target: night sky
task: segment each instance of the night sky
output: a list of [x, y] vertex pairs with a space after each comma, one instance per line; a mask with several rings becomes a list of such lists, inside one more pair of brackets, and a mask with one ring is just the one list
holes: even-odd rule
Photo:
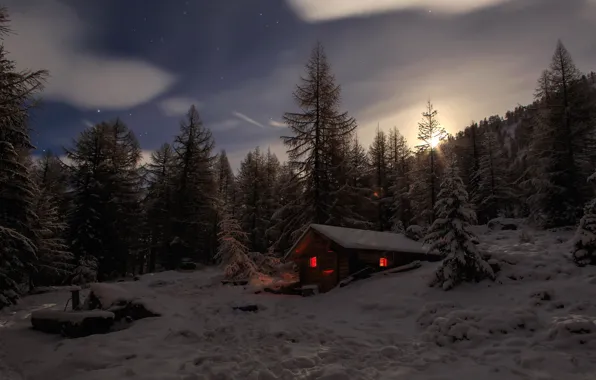
[[323, 42], [337, 79], [343, 87], [343, 107], [359, 120], [359, 140], [368, 147], [378, 123], [383, 129], [397, 126], [414, 145], [417, 123], [429, 97], [439, 111], [439, 119], [451, 134], [474, 121], [530, 102], [538, 75], [548, 65], [558, 37], [564, 42], [582, 71], [596, 70], [596, 0], [138, 0], [6, 0], [14, 33], [4, 43], [20, 68], [47, 68], [51, 73], [41, 109], [35, 111], [32, 123], [34, 140], [39, 150], [50, 149], [60, 154], [87, 125], [120, 117], [135, 131], [144, 150], [148, 152], [169, 141], [178, 130], [179, 121], [192, 103], [197, 105], [206, 126], [212, 129], [218, 149], [226, 149], [235, 168], [249, 149], [269, 147], [283, 159], [285, 155], [279, 136], [287, 132], [280, 120], [283, 112], [296, 110], [291, 95], [316, 40]]

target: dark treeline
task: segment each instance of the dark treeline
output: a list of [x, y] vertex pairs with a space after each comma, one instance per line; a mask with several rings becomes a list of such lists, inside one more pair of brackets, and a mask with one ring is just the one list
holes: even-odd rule
[[[386, 131], [377, 129], [372, 145], [366, 150], [356, 138], [357, 121], [340, 107], [341, 92], [321, 45], [316, 45], [306, 66], [306, 72], [293, 93], [296, 108], [284, 115], [288, 135], [281, 137], [287, 148], [288, 160], [282, 163], [273, 153], [256, 148], [245, 156], [237, 173], [233, 173], [224, 150], [216, 151], [215, 142], [194, 106], [190, 108], [174, 139], [154, 152], [149, 163], [141, 165], [141, 150], [133, 132], [119, 120], [103, 122], [83, 131], [64, 152], [48, 153], [34, 161], [27, 117], [42, 89], [47, 72], [18, 71], [0, 45], [0, 307], [15, 302], [19, 294], [32, 287], [110, 279], [127, 274], [177, 268], [184, 259], [209, 265], [231, 254], [226, 249], [278, 255], [286, 251], [311, 222], [420, 235], [438, 218], [445, 218], [446, 188], [464, 190], [481, 224], [495, 217], [527, 217], [546, 228], [577, 224], [583, 214], [582, 207], [595, 196], [586, 179], [593, 173], [596, 159], [595, 132], [596, 108], [595, 74], [584, 75], [577, 69], [565, 47], [559, 42], [549, 68], [540, 73], [533, 104], [474, 123], [452, 137], [440, 125], [440, 115], [429, 101], [419, 124], [419, 142], [407, 142], [396, 127]], [[0, 22], [6, 27], [6, 11], [0, 12]], [[437, 222], [430, 233], [441, 236]], [[67, 160], [57, 158], [65, 153]]]

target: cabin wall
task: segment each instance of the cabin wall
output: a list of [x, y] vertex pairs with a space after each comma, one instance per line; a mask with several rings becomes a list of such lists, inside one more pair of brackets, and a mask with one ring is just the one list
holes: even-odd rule
[[[309, 240], [307, 245], [304, 245], [298, 255], [297, 263], [300, 269], [300, 283], [303, 285], [318, 285], [320, 292], [325, 292], [336, 286], [339, 281], [338, 276], [338, 253], [330, 249], [331, 245], [328, 239], [316, 233], [308, 233]], [[310, 257], [317, 257], [317, 265], [314, 269], [310, 267]]]
[[376, 267], [382, 269], [380, 266], [380, 258], [387, 258], [387, 268], [395, 267], [405, 265], [417, 260], [426, 261], [430, 261], [428, 255], [408, 252], [391, 252], [383, 251], [361, 250], [351, 249], [353, 250], [348, 250], [350, 255], [352, 255], [354, 264], [352, 265], [350, 273], [353, 273], [366, 266]]

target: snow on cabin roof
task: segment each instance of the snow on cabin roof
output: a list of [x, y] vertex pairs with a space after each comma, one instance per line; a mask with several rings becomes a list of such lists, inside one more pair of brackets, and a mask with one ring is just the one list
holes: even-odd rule
[[299, 239], [286, 256], [289, 256], [293, 251], [298, 243], [309, 230], [312, 229], [325, 236], [331, 240], [345, 248], [352, 249], [372, 250], [381, 251], [393, 251], [413, 253], [427, 253], [427, 249], [421, 243], [408, 238], [402, 234], [389, 232], [383, 232], [340, 227], [317, 224], [311, 224], [303, 236]]

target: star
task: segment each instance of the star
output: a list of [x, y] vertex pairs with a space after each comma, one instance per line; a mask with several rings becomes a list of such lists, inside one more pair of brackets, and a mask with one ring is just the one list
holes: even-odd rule
[[187, 11], [185, 11], [187, 10], [183, 11], [183, 15], [187, 15]]
[[100, 113], [102, 111], [99, 109], [98, 108], [97, 113]]

